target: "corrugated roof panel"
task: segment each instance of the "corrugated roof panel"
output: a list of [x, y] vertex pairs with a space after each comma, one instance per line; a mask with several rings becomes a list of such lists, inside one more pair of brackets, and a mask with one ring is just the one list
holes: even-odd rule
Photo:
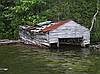
[[54, 23], [50, 26], [45, 28], [46, 29], [41, 30], [44, 32], [47, 32], [57, 28], [62, 25], [64, 25], [64, 23], [66, 23], [72, 20], [65, 20], [67, 21], [62, 21]]

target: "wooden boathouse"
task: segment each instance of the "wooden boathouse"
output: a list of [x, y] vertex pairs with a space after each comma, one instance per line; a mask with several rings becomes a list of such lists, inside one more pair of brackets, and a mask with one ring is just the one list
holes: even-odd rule
[[28, 44], [29, 43], [31, 43], [39, 45], [45, 45], [51, 47], [52, 45], [56, 45], [58, 48], [60, 45], [61, 44], [65, 44], [69, 45], [67, 44], [74, 45], [78, 45], [85, 46], [89, 44], [90, 44], [90, 33], [89, 29], [83, 26], [82, 26], [74, 21], [72, 20], [67, 20], [63, 21], [60, 21], [56, 22], [48, 21], [40, 23], [34, 26], [20, 26], [20, 34], [19, 32], [20, 37], [24, 42]]

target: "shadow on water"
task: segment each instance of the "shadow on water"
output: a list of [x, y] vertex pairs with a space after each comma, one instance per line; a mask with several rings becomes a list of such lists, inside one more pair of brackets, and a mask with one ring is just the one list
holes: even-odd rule
[[77, 45], [76, 46], [74, 45], [61, 45], [58, 49], [57, 47], [49, 48], [50, 53], [51, 52], [74, 52], [71, 54], [75, 54], [74, 53], [80, 56], [85, 56], [89, 55], [94, 54], [95, 51], [96, 53], [96, 49], [92, 49], [88, 47], [85, 48]]
[[49, 48], [51, 52], [54, 51], [58, 51], [62, 52], [66, 51], [73, 50], [77, 51], [81, 49], [81, 46], [76, 45], [78, 46], [72, 45], [62, 45], [58, 48], [59, 47], [53, 47]]

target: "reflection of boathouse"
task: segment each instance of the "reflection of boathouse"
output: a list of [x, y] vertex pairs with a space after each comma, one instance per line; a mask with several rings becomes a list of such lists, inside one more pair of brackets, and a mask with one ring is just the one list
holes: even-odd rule
[[56, 45], [58, 48], [60, 45], [61, 44], [67, 44], [76, 45], [80, 45], [84, 46], [88, 44], [90, 44], [90, 31], [86, 28], [83, 26], [82, 26], [79, 24], [71, 20], [68, 20], [64, 21], [60, 21], [56, 22], [48, 21], [40, 23], [34, 26], [20, 26], [20, 38], [26, 43], [31, 43], [41, 45], [45, 45], [51, 47], [49, 46]]

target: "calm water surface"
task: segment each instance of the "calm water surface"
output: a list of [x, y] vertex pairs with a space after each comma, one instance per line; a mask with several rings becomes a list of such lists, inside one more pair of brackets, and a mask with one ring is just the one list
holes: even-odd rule
[[100, 51], [99, 49], [87, 48], [79, 48], [71, 47], [71, 49], [67, 47], [64, 49], [54, 50], [56, 49], [46, 49], [32, 48], [22, 45], [24, 46], [14, 45], [8, 45], [6, 46], [0, 46], [0, 74], [100, 74]]

